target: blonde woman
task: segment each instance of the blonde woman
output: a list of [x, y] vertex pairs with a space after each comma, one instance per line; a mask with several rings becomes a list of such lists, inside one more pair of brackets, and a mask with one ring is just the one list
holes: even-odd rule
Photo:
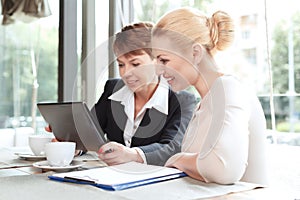
[[181, 152], [174, 155], [167, 161], [166, 166], [178, 168], [194, 178], [206, 182], [213, 182], [221, 184], [231, 184], [237, 181], [244, 181], [267, 184], [265, 154], [265, 136], [266, 122], [262, 108], [256, 96], [245, 89], [238, 79], [219, 70], [214, 58], [215, 52], [224, 50], [232, 44], [234, 37], [234, 25], [232, 19], [226, 12], [218, 11], [208, 17], [197, 10], [189, 8], [181, 8], [172, 11], [163, 16], [154, 27], [152, 33], [152, 42], [154, 55], [160, 65], [158, 72], [167, 79], [173, 90], [177, 91], [182, 90], [191, 85], [195, 87], [201, 97], [201, 101], [194, 113], [184, 137]]

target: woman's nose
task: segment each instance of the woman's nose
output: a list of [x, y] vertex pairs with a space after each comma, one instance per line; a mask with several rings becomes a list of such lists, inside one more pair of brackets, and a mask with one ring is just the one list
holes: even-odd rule
[[132, 70], [134, 70], [130, 67], [126, 66], [125, 68], [124, 66], [124, 76], [131, 76], [132, 74]]
[[156, 68], [156, 74], [159, 75], [163, 75], [165, 72], [164, 66], [160, 65], [156, 65], [155, 70]]

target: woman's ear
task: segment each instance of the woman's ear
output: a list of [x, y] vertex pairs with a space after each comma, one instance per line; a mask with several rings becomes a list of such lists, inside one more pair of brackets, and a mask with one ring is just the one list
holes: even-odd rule
[[201, 44], [197, 43], [193, 44], [192, 48], [193, 52], [194, 64], [197, 64], [201, 62], [204, 52], [203, 52], [204, 50]]

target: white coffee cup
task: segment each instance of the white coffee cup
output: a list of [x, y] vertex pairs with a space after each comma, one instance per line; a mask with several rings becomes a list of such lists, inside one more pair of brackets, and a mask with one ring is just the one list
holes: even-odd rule
[[45, 145], [45, 152], [47, 160], [50, 166], [60, 167], [69, 166], [73, 159], [75, 154], [76, 144], [75, 142], [52, 142]]
[[38, 156], [43, 155], [45, 155], [44, 150], [45, 144], [50, 143], [53, 138], [53, 136], [52, 135], [44, 134], [36, 134], [34, 135], [30, 135], [28, 138], [28, 142], [29, 146], [32, 151], [34, 155]]

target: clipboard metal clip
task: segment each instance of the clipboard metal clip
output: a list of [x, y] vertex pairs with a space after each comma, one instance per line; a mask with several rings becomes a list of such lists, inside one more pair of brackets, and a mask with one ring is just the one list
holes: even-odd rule
[[94, 179], [87, 175], [83, 176], [65, 176], [64, 179], [75, 181], [80, 182], [94, 184], [96, 184], [98, 180], [96, 179]]

